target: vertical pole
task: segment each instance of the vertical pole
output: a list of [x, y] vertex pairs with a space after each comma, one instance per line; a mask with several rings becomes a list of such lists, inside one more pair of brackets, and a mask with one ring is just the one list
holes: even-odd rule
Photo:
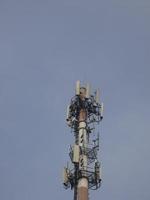
[[[83, 148], [87, 146], [87, 136], [86, 125], [86, 121], [87, 115], [86, 110], [82, 109], [81, 108], [79, 115], [79, 146], [83, 147]], [[84, 176], [79, 179], [78, 182], [78, 187], [77, 185], [78, 193], [78, 200], [88, 200], [88, 179], [86, 177], [86, 173], [84, 178]], [[83, 170], [87, 170], [87, 154], [86, 156], [84, 152], [83, 151], [81, 155], [80, 155], [83, 160]], [[82, 137], [82, 142], [81, 140]]]
[[78, 191], [77, 191], [78, 177], [78, 166], [79, 165], [75, 164], [75, 178], [74, 182], [75, 180], [74, 191], [74, 200], [77, 200], [77, 195]]

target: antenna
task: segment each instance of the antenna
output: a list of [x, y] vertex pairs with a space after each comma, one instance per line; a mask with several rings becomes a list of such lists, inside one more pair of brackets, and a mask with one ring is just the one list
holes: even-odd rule
[[67, 123], [69, 127], [73, 130], [75, 139], [75, 143], [71, 146], [69, 154], [72, 166], [68, 165], [64, 168], [63, 175], [63, 182], [65, 189], [69, 188], [74, 189], [74, 200], [89, 200], [88, 193], [89, 195], [89, 189], [95, 190], [99, 188], [101, 184], [101, 171], [100, 164], [97, 157], [99, 148], [99, 133], [97, 137], [92, 144], [92, 139], [91, 135], [93, 135], [94, 131], [92, 127], [93, 124], [98, 124], [102, 120], [103, 116], [103, 103], [100, 104], [99, 95], [99, 90], [97, 90], [95, 96], [90, 94], [90, 85], [87, 83], [86, 88], [80, 85], [80, 81], [76, 81], [75, 96], [71, 100], [70, 104], [67, 108]]
[[100, 111], [101, 115], [101, 118], [103, 118], [104, 106], [104, 105], [105, 104], [101, 103]]
[[76, 95], [79, 95], [80, 93], [80, 82], [79, 79], [76, 83], [76, 89], [75, 92], [76, 90]]
[[86, 98], [89, 98], [90, 96], [90, 84], [87, 84], [86, 87]]
[[96, 103], [99, 103], [100, 99], [100, 93], [99, 89], [96, 90], [95, 99]]

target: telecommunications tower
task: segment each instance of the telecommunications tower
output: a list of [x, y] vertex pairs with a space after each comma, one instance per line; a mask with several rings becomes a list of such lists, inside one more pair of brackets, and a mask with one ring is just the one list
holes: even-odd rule
[[70, 150], [69, 154], [71, 161], [71, 166], [67, 165], [64, 169], [63, 174], [63, 182], [65, 189], [70, 188], [74, 190], [74, 200], [89, 200], [88, 191], [90, 189], [96, 190], [100, 187], [101, 183], [101, 168], [100, 163], [98, 160], [97, 155], [99, 148], [99, 133], [95, 134], [95, 123], [99, 123], [103, 117], [103, 103], [100, 103], [99, 96], [99, 89], [93, 94], [95, 95], [90, 94], [90, 87], [88, 83], [86, 87], [80, 86], [80, 81], [77, 81], [76, 85], [75, 96], [71, 100], [70, 104], [67, 109], [67, 123], [70, 128], [74, 134], [75, 140], [74, 145], [70, 146]]

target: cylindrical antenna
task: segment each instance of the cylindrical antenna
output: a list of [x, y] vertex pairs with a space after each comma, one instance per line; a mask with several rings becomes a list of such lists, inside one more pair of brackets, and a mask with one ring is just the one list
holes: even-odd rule
[[86, 86], [86, 98], [89, 98], [90, 96], [90, 86], [89, 82]]
[[66, 120], [68, 121], [69, 118], [70, 106], [69, 104], [67, 107]]
[[103, 118], [104, 106], [103, 102], [102, 104], [101, 102], [101, 107], [100, 110], [102, 119]]
[[99, 170], [100, 177], [99, 177], [101, 181], [102, 177], [102, 171], [101, 164]]
[[65, 167], [63, 170], [63, 181], [64, 185], [67, 185], [68, 181], [67, 169]]
[[96, 103], [99, 103], [100, 101], [100, 93], [99, 89], [96, 90], [95, 99]]
[[80, 82], [79, 79], [76, 83], [76, 90], [75, 91], [76, 95], [80, 95]]

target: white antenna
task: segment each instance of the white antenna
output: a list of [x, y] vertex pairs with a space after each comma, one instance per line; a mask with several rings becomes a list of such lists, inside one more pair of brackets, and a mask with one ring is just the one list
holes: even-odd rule
[[67, 185], [68, 183], [68, 177], [67, 172], [67, 168], [64, 168], [63, 171], [63, 181], [64, 185]]
[[103, 102], [102, 104], [101, 102], [101, 110], [100, 108], [101, 112], [101, 117], [103, 118], [104, 106]]
[[96, 91], [95, 97], [96, 103], [99, 103], [100, 101], [100, 92], [98, 88]]
[[101, 181], [102, 177], [102, 171], [101, 164], [99, 170], [99, 175], [101, 177], [99, 177]]
[[76, 95], [80, 95], [80, 82], [79, 79], [76, 83], [76, 92], [75, 90]]
[[69, 104], [67, 107], [66, 120], [70, 119], [69, 118], [70, 106]]
[[89, 82], [86, 86], [86, 98], [89, 98], [90, 96], [90, 86]]

